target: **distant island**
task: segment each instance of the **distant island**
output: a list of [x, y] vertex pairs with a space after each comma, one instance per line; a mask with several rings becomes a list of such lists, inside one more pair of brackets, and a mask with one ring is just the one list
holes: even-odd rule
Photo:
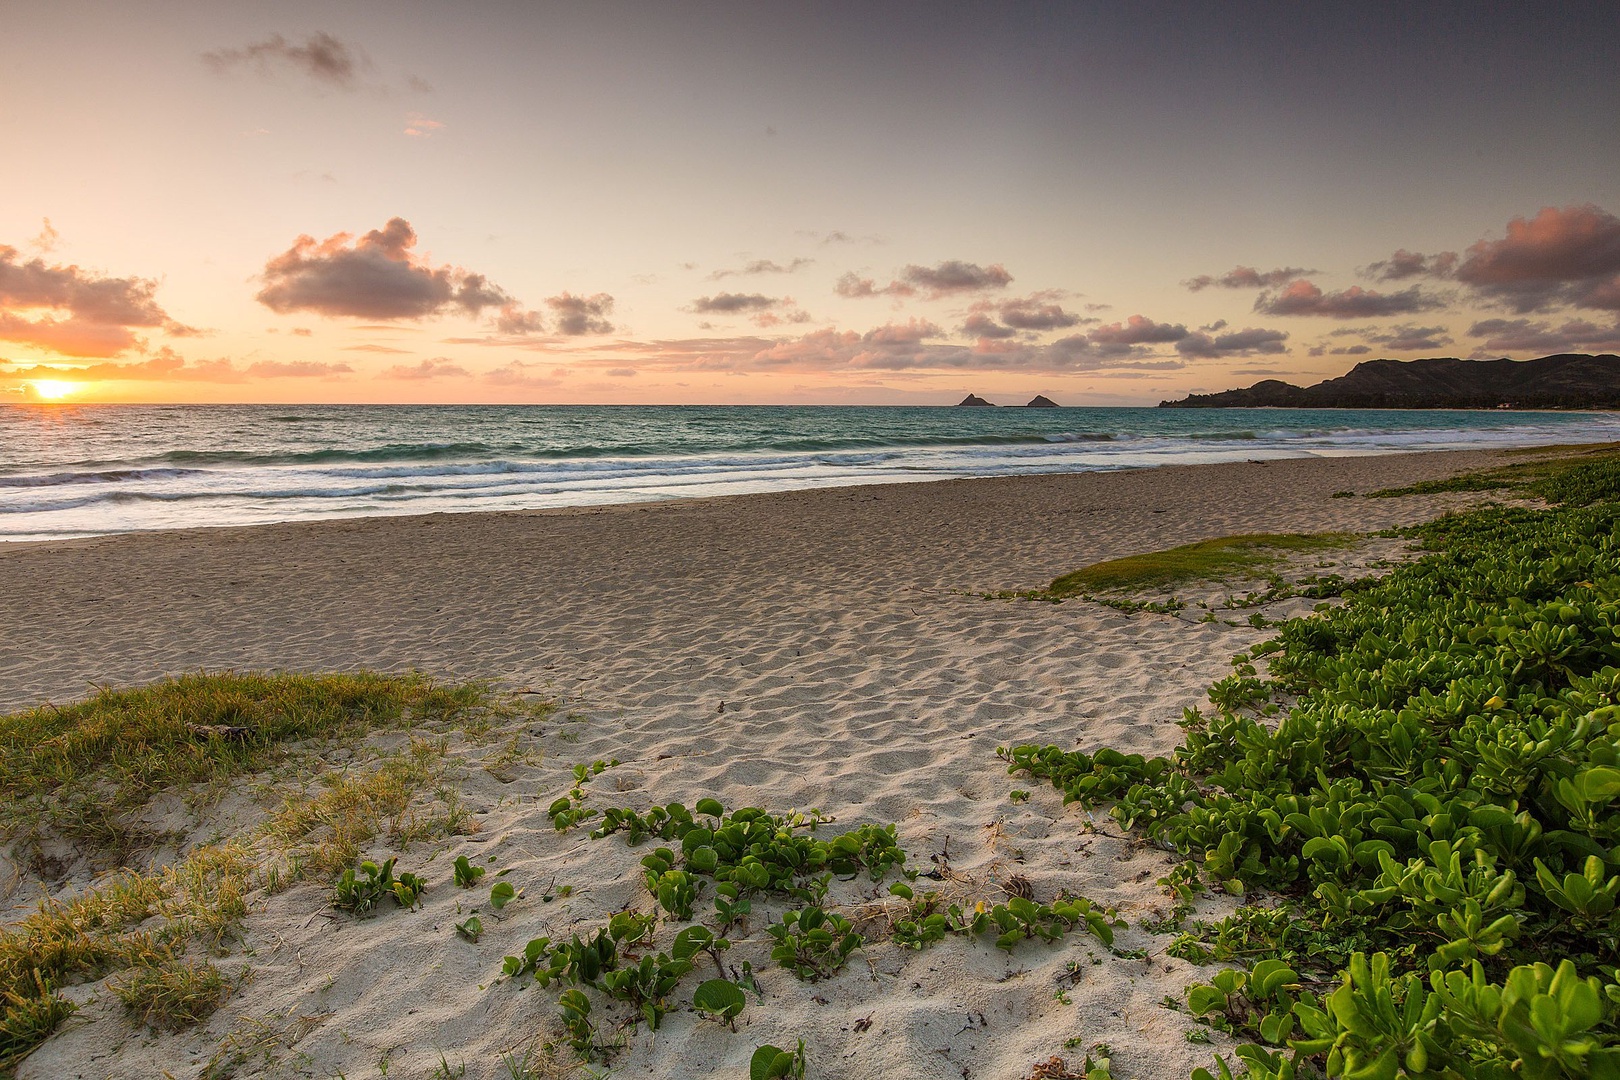
[[1405, 361], [1382, 359], [1360, 363], [1346, 375], [1303, 388], [1280, 380], [1263, 380], [1250, 387], [1209, 394], [1195, 394], [1179, 401], [1161, 401], [1159, 408], [1212, 408], [1235, 407], [1460, 409], [1620, 409], [1620, 355], [1559, 354], [1526, 361], [1436, 358]]
[[[954, 407], [997, 407], [990, 401], [971, 393]], [[1022, 407], [1031, 408], [1056, 408], [1060, 407], [1057, 403], [1043, 395], [1038, 395]]]

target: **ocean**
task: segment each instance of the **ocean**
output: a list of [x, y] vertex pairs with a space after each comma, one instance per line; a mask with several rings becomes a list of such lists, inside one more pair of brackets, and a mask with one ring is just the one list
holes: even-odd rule
[[1134, 468], [1158, 465], [1620, 440], [1620, 415], [1603, 413], [1352, 410], [1160, 410], [1148, 408], [995, 408], [800, 406], [261, 406], [0, 405], [0, 541], [51, 540], [126, 532], [368, 516], [580, 506], [857, 484]]

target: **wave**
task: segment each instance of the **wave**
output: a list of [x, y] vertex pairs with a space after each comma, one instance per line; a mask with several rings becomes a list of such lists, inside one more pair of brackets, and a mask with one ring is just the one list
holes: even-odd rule
[[0, 476], [0, 488], [36, 488], [78, 484], [109, 483], [173, 479], [196, 474], [202, 470], [166, 468], [127, 468], [92, 471], [73, 471], [43, 474], [11, 476]]

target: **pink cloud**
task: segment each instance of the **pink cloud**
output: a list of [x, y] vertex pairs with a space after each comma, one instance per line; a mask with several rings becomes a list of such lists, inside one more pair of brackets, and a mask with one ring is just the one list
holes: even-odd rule
[[1341, 292], [1326, 293], [1310, 281], [1301, 279], [1290, 283], [1280, 291], [1262, 293], [1253, 305], [1256, 312], [1273, 315], [1323, 316], [1333, 318], [1364, 318], [1416, 313], [1444, 307], [1447, 303], [1443, 298], [1424, 292], [1417, 286], [1388, 294], [1353, 286]]
[[147, 279], [106, 277], [73, 265], [49, 264], [37, 257], [22, 262], [16, 248], [0, 244], [0, 339], [15, 341], [64, 355], [97, 358], [111, 357], [138, 345], [137, 329], [160, 328], [174, 336], [194, 336], [200, 332], [173, 321], [155, 300], [156, 282]]
[[1306, 274], [1311, 274], [1317, 271], [1294, 267], [1285, 267], [1262, 272], [1252, 267], [1240, 265], [1221, 275], [1200, 275], [1181, 283], [1188, 289], [1195, 292], [1213, 286], [1231, 289], [1256, 288], [1268, 288], [1283, 285]]
[[488, 308], [505, 309], [514, 301], [482, 275], [451, 266], [431, 267], [413, 252], [418, 236], [407, 221], [395, 216], [381, 230], [373, 230], [357, 238], [342, 232], [319, 242], [308, 235], [300, 236], [289, 250], [267, 262], [263, 275], [265, 286], [256, 296], [262, 304], [281, 314], [308, 310], [322, 315], [382, 320], [423, 318], [448, 313], [478, 315]]
[[1524, 314], [1559, 304], [1620, 310], [1620, 219], [1593, 204], [1560, 208], [1544, 207], [1532, 218], [1515, 218], [1509, 223], [1503, 240], [1482, 240], [1470, 246], [1455, 272], [1456, 279]]

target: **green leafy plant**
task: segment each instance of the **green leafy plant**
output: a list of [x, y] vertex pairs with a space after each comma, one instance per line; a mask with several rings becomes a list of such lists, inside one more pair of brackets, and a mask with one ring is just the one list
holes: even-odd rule
[[472, 864], [465, 855], [456, 857], [453, 864], [453, 875], [456, 885], [462, 888], [473, 888], [486, 872], [486, 868]]
[[353, 868], [346, 869], [335, 886], [333, 904], [340, 909], [349, 911], [359, 916], [374, 914], [382, 900], [392, 897], [399, 906], [409, 908], [415, 905], [420, 895], [427, 888], [425, 880], [411, 872], [403, 872], [396, 878], [393, 872], [396, 858], [389, 858], [380, 865], [369, 860], [361, 862], [358, 876]]
[[455, 924], [455, 929], [458, 935], [472, 943], [477, 943], [483, 931], [483, 926], [480, 918], [476, 915], [472, 915], [465, 921]]
[[779, 923], [766, 928], [775, 944], [771, 951], [771, 958], [802, 980], [815, 981], [836, 974], [847, 962], [849, 955], [863, 943], [847, 918], [816, 907], [786, 912]]
[[794, 1050], [787, 1051], [772, 1045], [763, 1045], [756, 1050], [750, 1061], [750, 1080], [776, 1080], [781, 1077], [793, 1080], [803, 1080], [806, 1065], [804, 1042], [800, 1038]]
[[729, 979], [706, 980], [695, 989], [693, 997], [693, 1006], [701, 1013], [736, 1030], [734, 1020], [746, 1007], [746, 998], [742, 989]]
[[547, 813], [557, 831], [562, 832], [596, 816], [597, 811], [583, 807], [588, 782], [609, 768], [617, 766], [621, 763], [616, 758], [609, 760], [599, 759], [588, 764], [576, 764], [573, 768], [574, 783], [567, 795], [557, 798], [549, 807]]
[[517, 899], [520, 893], [509, 881], [499, 881], [492, 887], [490, 895], [490, 904], [498, 912], [510, 903]]

